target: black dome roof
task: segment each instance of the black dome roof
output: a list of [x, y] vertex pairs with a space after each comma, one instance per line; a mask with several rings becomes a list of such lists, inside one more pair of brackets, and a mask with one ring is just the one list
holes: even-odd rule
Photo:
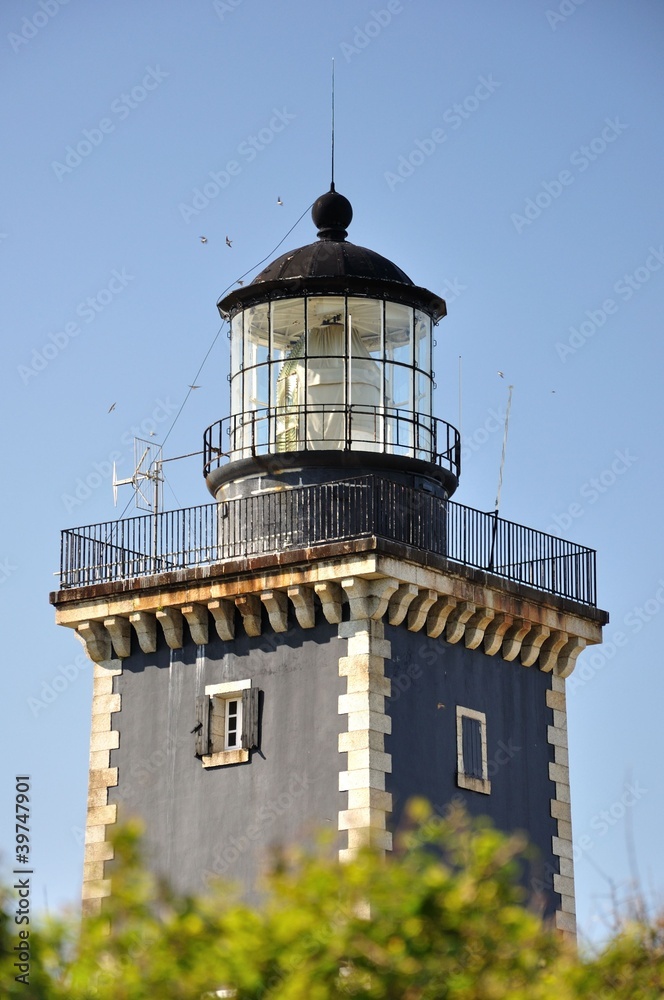
[[398, 282], [410, 285], [414, 284], [402, 269], [383, 256], [369, 249], [342, 240], [322, 239], [320, 241], [289, 251], [271, 263], [253, 279], [252, 284], [279, 279], [318, 277], [349, 276]]
[[318, 198], [312, 208], [312, 218], [318, 229], [318, 241], [290, 251], [273, 261], [258, 274], [249, 285], [234, 290], [219, 301], [218, 306], [223, 317], [232, 315], [239, 309], [270, 299], [295, 296], [306, 292], [336, 294], [341, 293], [365, 295], [398, 301], [425, 310], [436, 322], [447, 313], [444, 300], [425, 289], [415, 285], [405, 272], [390, 260], [371, 250], [346, 241], [346, 228], [352, 219], [353, 211], [350, 202], [335, 190], [332, 184], [330, 191]]

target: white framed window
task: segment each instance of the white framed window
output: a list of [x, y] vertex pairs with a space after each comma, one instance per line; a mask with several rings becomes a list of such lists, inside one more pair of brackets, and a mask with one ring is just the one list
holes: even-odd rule
[[491, 793], [491, 783], [488, 776], [487, 735], [486, 714], [469, 708], [457, 706], [456, 710], [457, 762], [457, 783], [460, 787], [486, 794]]
[[241, 731], [242, 717], [242, 703], [241, 696], [236, 695], [229, 698], [223, 698], [224, 733], [223, 738], [223, 750], [230, 750], [238, 748]]
[[196, 698], [196, 724], [193, 731], [196, 735], [196, 753], [204, 767], [215, 767], [249, 761], [251, 748], [258, 746], [258, 689], [252, 688], [250, 679], [205, 686], [205, 694]]

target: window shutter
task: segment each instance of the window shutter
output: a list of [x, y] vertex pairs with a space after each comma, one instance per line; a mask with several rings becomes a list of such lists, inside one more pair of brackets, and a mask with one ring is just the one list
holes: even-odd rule
[[467, 717], [462, 718], [462, 740], [464, 771], [467, 776], [480, 779], [484, 777], [482, 763], [481, 725], [479, 720]]
[[195, 741], [195, 752], [196, 756], [203, 756], [209, 754], [209, 744], [210, 740], [209, 729], [211, 701], [210, 696], [205, 695], [196, 697], [196, 718]]
[[258, 701], [259, 691], [255, 688], [249, 688], [242, 691], [242, 722], [241, 745], [243, 749], [251, 749], [258, 746], [258, 726], [259, 722]]

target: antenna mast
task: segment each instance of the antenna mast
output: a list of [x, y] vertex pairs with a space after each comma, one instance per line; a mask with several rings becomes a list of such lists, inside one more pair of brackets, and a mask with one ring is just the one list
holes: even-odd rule
[[508, 433], [508, 426], [514, 385], [508, 385], [509, 393], [505, 419], [504, 434], [503, 438], [502, 451], [497, 492], [495, 503], [495, 513], [498, 514], [500, 503], [506, 452], [506, 448]]
[[332, 75], [331, 98], [331, 190], [335, 191], [334, 174], [334, 163], [335, 151], [334, 147], [335, 139], [335, 63], [333, 57], [332, 62]]
[[113, 469], [113, 486], [114, 502], [117, 506], [117, 487], [123, 485], [132, 485], [135, 493], [135, 504], [137, 509], [146, 510], [155, 514], [159, 513], [160, 501], [160, 493], [159, 484], [163, 481], [162, 464], [162, 446], [134, 437], [134, 473], [129, 477], [120, 481], [116, 477], [116, 468], [114, 462]]

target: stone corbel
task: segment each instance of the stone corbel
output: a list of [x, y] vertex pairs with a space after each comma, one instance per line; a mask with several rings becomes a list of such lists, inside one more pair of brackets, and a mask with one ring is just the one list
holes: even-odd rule
[[171, 607], [167, 607], [156, 611], [156, 618], [161, 624], [165, 639], [167, 644], [170, 649], [181, 649], [183, 644], [183, 613], [177, 608]]
[[240, 596], [235, 598], [235, 605], [241, 613], [246, 634], [253, 637], [261, 635], [261, 602], [259, 597], [254, 594]]
[[570, 637], [568, 641], [561, 650], [554, 668], [554, 674], [564, 679], [571, 674], [574, 669], [577, 657], [586, 645], [586, 640], [580, 637]]
[[523, 641], [531, 627], [531, 623], [527, 622], [522, 619], [516, 619], [505, 635], [503, 642], [501, 655], [508, 662], [513, 661], [519, 655]]
[[320, 599], [324, 616], [328, 623], [333, 624], [339, 624], [342, 620], [342, 602], [343, 596], [341, 588], [338, 583], [328, 582], [322, 582], [314, 584], [314, 590]]
[[389, 600], [388, 617], [389, 624], [397, 626], [401, 624], [404, 620], [411, 604], [417, 596], [418, 592], [418, 587], [414, 584], [401, 584]]
[[456, 607], [458, 602], [456, 598], [449, 596], [444, 596], [437, 599], [427, 615], [427, 635], [431, 638], [436, 638], [441, 635], [446, 625], [448, 619], [451, 613]]
[[129, 620], [133, 627], [136, 633], [140, 647], [143, 653], [150, 654], [155, 652], [157, 647], [156, 628], [156, 619], [154, 614], [142, 611], [130, 614]]
[[314, 595], [312, 589], [306, 586], [292, 586], [288, 588], [287, 595], [292, 603], [298, 623], [302, 628], [313, 628], [315, 625], [315, 618]]
[[348, 597], [350, 608], [350, 616], [352, 620], [359, 620], [372, 619], [378, 621], [382, 619], [387, 609], [390, 599], [399, 586], [398, 581], [392, 578], [385, 578], [372, 580], [356, 577], [341, 580], [341, 585]]
[[520, 654], [520, 659], [523, 666], [530, 667], [536, 662], [543, 644], [550, 635], [551, 630], [548, 627], [538, 623], [533, 625], [522, 643]]
[[448, 619], [445, 631], [445, 640], [452, 644], [457, 643], [464, 635], [466, 624], [475, 613], [477, 609], [475, 603], [468, 601], [460, 601], [456, 606], [451, 613]]
[[538, 665], [539, 669], [545, 672], [551, 672], [555, 666], [561, 649], [565, 646], [569, 638], [567, 633], [559, 631], [553, 631], [543, 644], [540, 650]]
[[487, 608], [479, 608], [472, 616], [467, 623], [465, 629], [464, 640], [466, 648], [471, 649], [475, 649], [479, 647], [484, 638], [487, 627], [494, 617], [494, 610]]
[[86, 653], [93, 662], [100, 663], [110, 659], [112, 651], [111, 640], [109, 633], [101, 622], [91, 620], [78, 625], [76, 631], [84, 645]]
[[421, 630], [426, 622], [430, 610], [438, 598], [438, 592], [428, 589], [420, 591], [411, 604], [408, 610], [407, 626], [410, 631], [417, 632]]
[[131, 645], [131, 627], [128, 619], [120, 616], [114, 616], [105, 619], [103, 623], [109, 634], [112, 641], [115, 653], [118, 658], [125, 658], [130, 655]]
[[209, 640], [209, 625], [208, 610], [206, 606], [201, 604], [192, 604], [181, 607], [181, 611], [187, 622], [193, 642], [197, 645], [206, 645]]
[[[218, 599], [209, 602], [207, 606], [214, 619], [217, 633], [219, 637], [222, 641], [230, 641], [234, 639], [235, 633], [235, 607], [234, 603], [228, 600]], [[260, 634], [260, 621], [259, 624], [259, 632], [256, 634]]]
[[503, 643], [504, 636], [512, 625], [514, 620], [513, 616], [503, 613], [499, 613], [493, 619], [486, 629], [483, 642], [483, 647], [484, 651], [487, 655], [492, 656], [499, 652]]
[[271, 626], [275, 632], [282, 633], [287, 631], [288, 627], [288, 599], [286, 594], [280, 591], [274, 590], [269, 590], [261, 593], [260, 598], [267, 610]]

